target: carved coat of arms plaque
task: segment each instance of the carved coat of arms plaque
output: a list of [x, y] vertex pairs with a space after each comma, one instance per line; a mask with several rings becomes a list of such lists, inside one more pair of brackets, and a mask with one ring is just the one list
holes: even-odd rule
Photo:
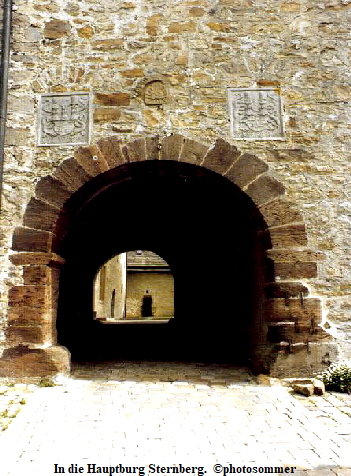
[[155, 81], [151, 81], [145, 85], [144, 96], [144, 101], [146, 105], [161, 105], [165, 103], [167, 99], [167, 90], [165, 85], [162, 81], [158, 80], [153, 80]]
[[273, 88], [251, 89], [237, 89], [229, 88], [228, 93], [230, 114], [231, 126], [231, 134], [233, 138], [245, 140], [280, 139], [284, 138], [281, 97], [278, 90]]
[[80, 145], [89, 144], [90, 140], [91, 122], [91, 114], [90, 97], [89, 93], [69, 93], [65, 94], [44, 94], [40, 96], [39, 105], [38, 146], [64, 145]]

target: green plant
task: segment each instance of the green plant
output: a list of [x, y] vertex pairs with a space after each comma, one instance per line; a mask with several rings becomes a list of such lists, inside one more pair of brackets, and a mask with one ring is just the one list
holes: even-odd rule
[[56, 386], [55, 382], [50, 378], [42, 378], [39, 383], [39, 387], [52, 387]]
[[323, 381], [327, 390], [343, 392], [351, 392], [351, 361], [341, 361], [332, 364], [324, 371], [318, 375], [318, 378]]

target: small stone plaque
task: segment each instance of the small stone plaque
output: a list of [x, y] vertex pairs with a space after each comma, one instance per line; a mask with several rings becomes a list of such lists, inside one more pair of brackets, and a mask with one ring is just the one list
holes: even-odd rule
[[168, 81], [161, 75], [153, 75], [148, 77], [141, 80], [137, 87], [136, 92], [142, 99], [146, 105], [151, 106], [162, 106], [168, 102]]
[[146, 105], [161, 105], [165, 103], [167, 99], [167, 90], [165, 85], [163, 81], [157, 80], [153, 80], [155, 81], [151, 81], [145, 85], [144, 94], [144, 101]]
[[40, 146], [65, 145], [82, 145], [89, 144], [90, 140], [91, 122], [91, 102], [89, 93], [65, 93], [63, 94], [44, 94], [40, 96], [39, 105], [38, 144]]
[[281, 98], [278, 90], [273, 88], [251, 89], [236, 89], [230, 88], [228, 90], [231, 126], [231, 134], [233, 138], [241, 140], [264, 140], [284, 139]]

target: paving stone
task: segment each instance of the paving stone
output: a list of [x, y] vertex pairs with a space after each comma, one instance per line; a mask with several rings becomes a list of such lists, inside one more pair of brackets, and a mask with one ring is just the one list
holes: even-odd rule
[[[311, 470], [329, 471], [328, 476], [335, 476], [335, 468], [347, 467], [351, 474], [351, 461], [348, 440], [315, 418], [316, 413], [305, 407], [283, 387], [265, 387], [245, 382], [251, 378], [246, 371], [215, 366], [207, 369], [208, 385], [196, 384], [198, 374], [205, 371], [194, 364], [170, 363], [133, 363], [126, 365], [75, 367], [72, 377], [56, 387], [36, 389], [12, 424], [0, 437], [0, 448], [6, 448], [4, 466], [1, 476], [19, 476], [22, 461], [27, 464], [25, 474], [42, 476], [51, 475], [54, 461], [66, 467], [74, 461], [82, 465], [92, 461], [107, 464], [113, 460], [128, 465], [154, 462], [159, 464], [161, 456], [167, 465], [181, 462], [185, 464], [195, 460], [208, 467], [208, 475], [212, 474], [213, 463], [252, 465], [288, 465], [299, 467], [300, 475], [309, 476]], [[150, 374], [152, 369], [158, 376], [155, 382], [140, 382], [136, 379], [144, 372]], [[349, 422], [351, 418], [333, 406], [336, 415], [340, 412]], [[165, 381], [171, 373], [177, 381]], [[330, 406], [321, 406], [330, 412]]]

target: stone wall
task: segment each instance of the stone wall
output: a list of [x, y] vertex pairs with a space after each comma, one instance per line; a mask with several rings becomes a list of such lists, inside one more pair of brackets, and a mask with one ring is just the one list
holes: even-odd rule
[[[126, 254], [122, 253], [114, 257], [102, 266], [99, 270], [94, 281], [94, 301], [93, 306], [94, 316], [96, 319], [111, 320], [116, 320], [123, 319], [125, 315], [126, 283]], [[112, 305], [112, 300], [114, 301]]]
[[152, 299], [152, 316], [147, 317], [160, 318], [169, 318], [174, 316], [174, 298], [173, 277], [171, 273], [141, 272], [131, 273], [129, 272], [127, 276], [126, 314], [126, 319], [138, 319], [142, 318], [142, 313], [143, 299], [147, 292]]
[[[297, 205], [305, 220], [310, 247], [318, 258], [318, 277], [305, 277], [304, 284], [310, 289], [310, 295], [322, 297], [324, 309], [323, 320], [328, 316], [331, 329], [337, 336], [344, 355], [351, 357], [351, 257], [349, 247], [351, 208], [349, 154], [349, 100], [351, 90], [348, 55], [348, 40], [351, 5], [350, 0], [210, 0], [195, 0], [166, 2], [157, 0], [105, 1], [101, 3], [91, 0], [64, 2], [60, 0], [18, 0], [14, 11], [8, 120], [1, 240], [4, 258], [0, 263], [1, 289], [1, 337], [5, 341], [8, 288], [23, 282], [21, 270], [10, 262], [13, 230], [21, 224], [26, 207], [40, 178], [52, 173], [61, 162], [74, 154], [75, 146], [37, 146], [38, 106], [40, 93], [89, 92], [93, 100], [92, 142], [112, 134], [125, 141], [141, 137], [177, 133], [212, 146], [218, 136], [243, 150], [255, 154], [267, 163], [273, 176], [285, 185], [286, 197]], [[236, 140], [231, 136], [227, 92], [228, 88], [273, 87], [283, 100], [285, 137], [280, 140]], [[149, 100], [148, 89], [153, 84], [162, 91]], [[200, 153], [189, 149], [189, 156]]]

